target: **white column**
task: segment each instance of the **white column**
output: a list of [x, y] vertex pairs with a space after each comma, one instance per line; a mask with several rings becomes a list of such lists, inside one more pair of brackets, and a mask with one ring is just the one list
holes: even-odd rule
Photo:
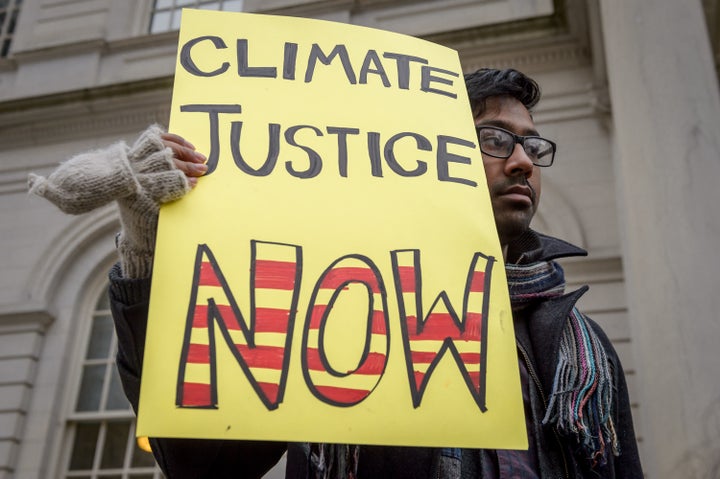
[[720, 465], [716, 449], [720, 439], [720, 295], [720, 109], [719, 89], [700, 0], [600, 0], [614, 127], [616, 178], [630, 319], [639, 386], [636, 398], [640, 403], [644, 467], [649, 478], [701, 477], [690, 469], [697, 466], [708, 471]]

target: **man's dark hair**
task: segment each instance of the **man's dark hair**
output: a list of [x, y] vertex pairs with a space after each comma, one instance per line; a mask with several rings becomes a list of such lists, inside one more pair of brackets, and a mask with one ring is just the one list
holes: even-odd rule
[[539, 86], [535, 81], [519, 71], [512, 69], [501, 70], [484, 68], [464, 76], [474, 118], [484, 113], [486, 100], [490, 97], [497, 96], [509, 96], [519, 100], [529, 111], [539, 102], [541, 94]]

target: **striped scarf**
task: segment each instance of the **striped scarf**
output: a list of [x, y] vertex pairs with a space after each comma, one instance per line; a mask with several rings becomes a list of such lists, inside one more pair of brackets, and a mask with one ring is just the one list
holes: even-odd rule
[[[576, 437], [583, 452], [588, 458], [592, 466], [606, 464], [608, 450], [615, 455], [619, 454], [618, 441], [611, 414], [614, 387], [611, 370], [605, 350], [585, 316], [573, 307], [563, 328], [557, 365], [551, 394], [543, 424], [553, 424], [561, 435]], [[545, 261], [524, 265], [505, 265], [513, 311], [519, 310], [538, 300], [558, 297], [564, 294], [565, 283], [563, 269], [554, 261]]]

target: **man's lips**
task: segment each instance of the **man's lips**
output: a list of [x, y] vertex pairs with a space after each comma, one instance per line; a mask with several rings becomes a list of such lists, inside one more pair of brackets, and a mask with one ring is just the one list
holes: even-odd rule
[[503, 197], [505, 199], [518, 202], [526, 203], [530, 205], [534, 204], [534, 193], [532, 189], [528, 186], [522, 185], [515, 185], [508, 188], [501, 192], [499, 196]]

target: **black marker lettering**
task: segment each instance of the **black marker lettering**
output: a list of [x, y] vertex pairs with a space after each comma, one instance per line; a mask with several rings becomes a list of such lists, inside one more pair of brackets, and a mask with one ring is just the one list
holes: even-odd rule
[[[367, 75], [370, 73], [379, 75], [382, 82], [385, 87], [390, 87], [390, 82], [377, 54], [376, 50], [369, 50], [366, 55], [362, 65], [359, 77], [359, 84], [367, 84]], [[371, 64], [373, 64], [375, 68], [370, 68]]]
[[285, 138], [288, 144], [298, 147], [307, 153], [309, 162], [308, 168], [304, 171], [298, 171], [293, 168], [292, 162], [288, 161], [285, 163], [287, 171], [293, 176], [304, 179], [316, 177], [321, 172], [322, 168], [322, 160], [319, 154], [314, 150], [306, 146], [298, 144], [295, 139], [295, 133], [301, 129], [311, 129], [318, 136], [323, 136], [323, 133], [317, 127], [306, 125], [299, 125], [288, 128], [285, 132]]
[[318, 44], [313, 44], [309, 57], [305, 78], [305, 83], [309, 83], [312, 80], [316, 63], [318, 60], [325, 65], [330, 65], [335, 56], [339, 56], [346, 75], [350, 84], [355, 84], [357, 83], [354, 71], [350, 62], [347, 50], [344, 45], [336, 45], [329, 55], [326, 56]]
[[274, 123], [268, 124], [268, 154], [263, 165], [256, 169], [250, 166], [243, 158], [240, 151], [240, 140], [241, 136], [242, 122], [232, 122], [231, 127], [231, 150], [234, 161], [240, 170], [252, 176], [267, 176], [272, 172], [277, 162], [279, 154], [279, 145], [280, 125]]
[[454, 144], [474, 149], [476, 147], [475, 143], [469, 141], [454, 137], [442, 135], [438, 135], [437, 162], [438, 180], [458, 183], [468, 185], [474, 187], [478, 186], [476, 182], [468, 179], [455, 177], [450, 176], [448, 163], [452, 162], [471, 165], [471, 158], [457, 155], [448, 152], [447, 147], [448, 144]]
[[217, 166], [219, 158], [220, 143], [219, 138], [219, 113], [241, 113], [241, 106], [238, 104], [219, 105], [197, 104], [183, 105], [179, 108], [181, 112], [203, 112], [209, 114], [210, 132], [210, 150], [206, 164], [208, 169], [205, 175], [206, 176], [213, 172]]
[[284, 46], [283, 76], [283, 79], [291, 80], [295, 79], [296, 62], [297, 58], [298, 44], [289, 42], [286, 42]]
[[428, 60], [420, 57], [389, 52], [383, 54], [383, 58], [388, 58], [396, 61], [398, 77], [398, 88], [403, 89], [409, 89], [410, 67], [409, 68], [410, 62], [417, 62], [423, 64], [428, 64]]
[[209, 41], [213, 44], [216, 49], [225, 49], [227, 46], [220, 37], [214, 36], [201, 36], [193, 39], [184, 44], [180, 53], [180, 62], [186, 71], [193, 75], [203, 77], [210, 77], [219, 75], [227, 71], [230, 65], [228, 62], [223, 62], [221, 66], [214, 70], [209, 72], [202, 71], [193, 60], [191, 54], [191, 49], [200, 42]]
[[347, 177], [347, 164], [348, 160], [347, 149], [347, 135], [350, 134], [356, 135], [360, 133], [360, 130], [356, 128], [332, 127], [327, 127], [327, 132], [330, 134], [338, 134], [338, 163], [339, 173], [341, 177]]
[[368, 132], [367, 139], [369, 158], [371, 163], [371, 167], [372, 175], [378, 177], [383, 177], [382, 170], [380, 148], [380, 133], [376, 132]]
[[421, 135], [410, 132], [402, 132], [393, 136], [386, 142], [384, 150], [385, 159], [391, 169], [397, 174], [401, 176], [408, 177], [419, 176], [423, 174], [427, 171], [427, 163], [417, 160], [417, 167], [413, 170], [405, 170], [396, 160], [394, 152], [394, 145], [400, 138], [409, 137], [414, 138], [417, 146], [419, 150], [428, 151], [432, 151], [432, 147], [430, 141]]
[[248, 58], [248, 39], [237, 39], [237, 46], [238, 75], [241, 77], [252, 77], [273, 78], [277, 77], [277, 67], [249, 67]]
[[457, 98], [457, 94], [443, 90], [437, 89], [430, 86], [432, 82], [453, 86], [453, 80], [446, 78], [435, 76], [432, 73], [441, 73], [455, 77], [459, 77], [458, 73], [451, 71], [424, 65], [421, 68], [421, 91], [426, 92], [434, 93], [447, 96], [454, 99]]

